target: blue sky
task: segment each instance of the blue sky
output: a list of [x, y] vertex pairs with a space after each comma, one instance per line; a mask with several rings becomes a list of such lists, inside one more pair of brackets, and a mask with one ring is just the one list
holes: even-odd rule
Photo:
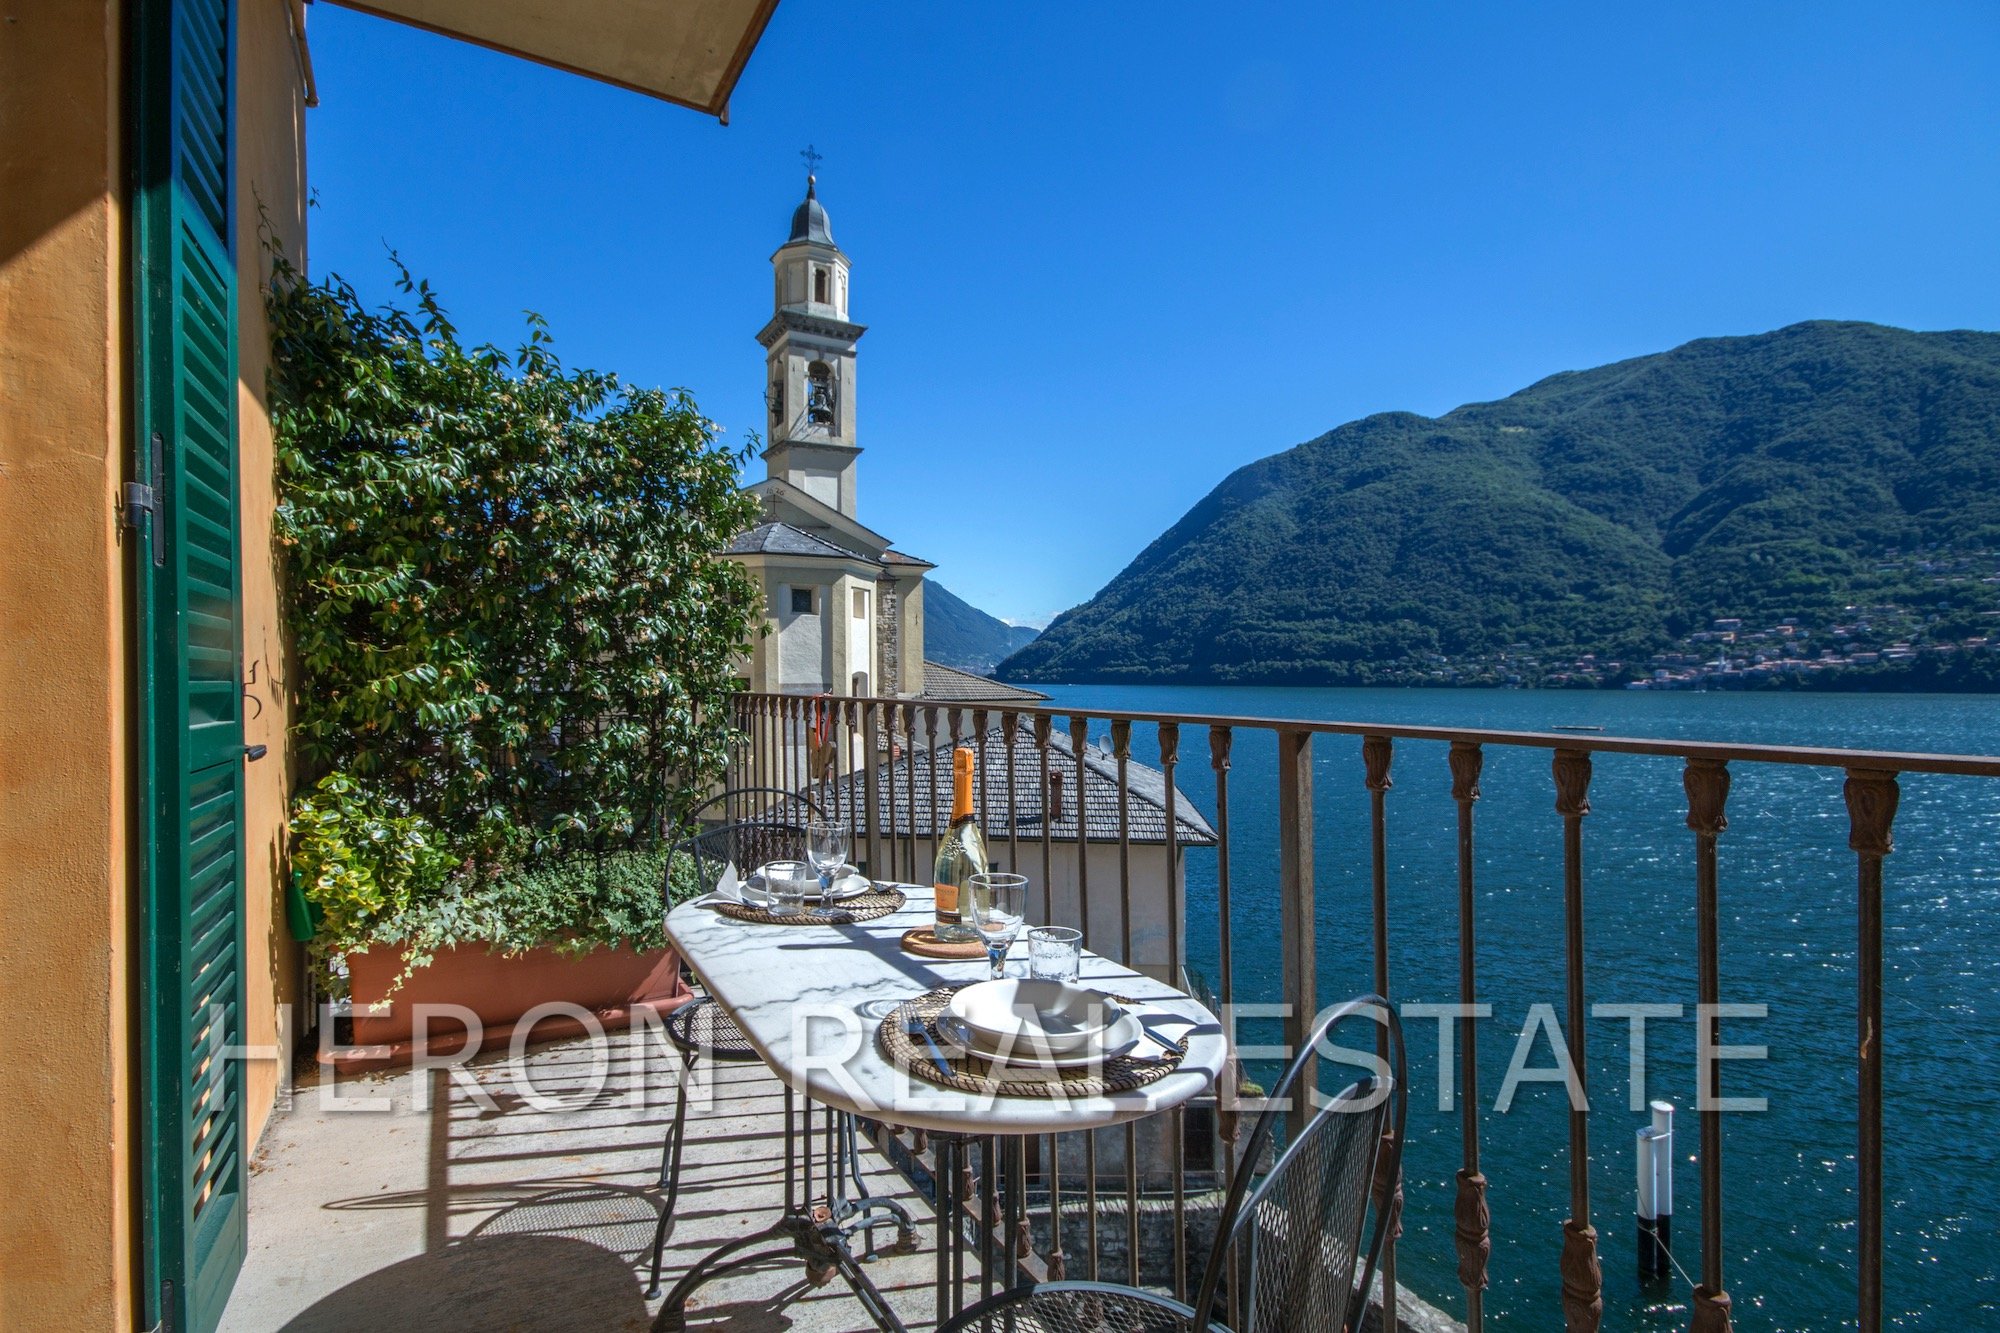
[[727, 128], [690, 111], [325, 4], [311, 7], [309, 30], [322, 105], [308, 115], [313, 270], [342, 272], [370, 297], [391, 296], [386, 245], [435, 283], [467, 336], [513, 343], [525, 308], [545, 314], [566, 360], [689, 391], [737, 442], [761, 426], [762, 353], [752, 337], [770, 313], [769, 258], [802, 191], [801, 146], [822, 151], [821, 196], [854, 267], [853, 317], [868, 326], [858, 372], [861, 518], [938, 566], [941, 582], [995, 615], [1036, 622], [1087, 598], [1231, 470], [1369, 412], [1433, 413], [1511, 392], [1553, 372], [1811, 318], [1864, 319], [1922, 329], [2000, 326], [2000, 4], [1460, 4], [864, 5], [784, 0], [737, 90]]

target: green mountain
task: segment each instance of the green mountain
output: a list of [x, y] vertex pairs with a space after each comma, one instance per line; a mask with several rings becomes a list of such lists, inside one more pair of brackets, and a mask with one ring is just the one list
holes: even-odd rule
[[933, 579], [925, 579], [924, 626], [925, 656], [930, 660], [980, 675], [989, 675], [1002, 660], [1032, 642], [1038, 635], [1033, 628], [1012, 626], [968, 604]]
[[1587, 371], [1559, 373], [1498, 402], [1467, 405], [1435, 419], [1404, 412], [1373, 415], [1235, 471], [1087, 603], [1066, 613], [999, 670], [1005, 679], [1042, 681], [1129, 680], [1353, 684], [1438, 678], [1467, 664], [1587, 653], [1641, 659], [1726, 616], [1826, 628], [1868, 606], [1896, 607], [1941, 633], [1991, 629], [2000, 591], [1986, 554], [2000, 547], [2000, 333], [1918, 333], [1864, 323], [1811, 322], [1756, 336], [1711, 339]]

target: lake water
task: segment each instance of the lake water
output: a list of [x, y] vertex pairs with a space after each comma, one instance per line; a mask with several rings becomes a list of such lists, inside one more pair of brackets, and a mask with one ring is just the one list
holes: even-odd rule
[[[1768, 1046], [1768, 1059], [1724, 1065], [1724, 1095], [1767, 1098], [1768, 1109], [1724, 1118], [1726, 1276], [1740, 1330], [1826, 1330], [1854, 1323], [1856, 871], [1838, 773], [1737, 763], [1720, 854], [1722, 1000], [1769, 1005], [1767, 1018], [1726, 1020], [1723, 1041]], [[2000, 1326], [2000, 780], [1906, 775], [1885, 879], [1886, 1304], [1895, 1328]], [[1482, 1167], [1489, 1180], [1493, 1243], [1487, 1308], [1498, 1328], [1560, 1329], [1559, 1227], [1568, 1214], [1567, 1115], [1561, 1084], [1525, 1082], [1505, 1115], [1494, 1104], [1531, 1004], [1564, 1005], [1561, 831], [1546, 752], [1489, 746], [1477, 812], [1479, 988], [1495, 1015], [1479, 1025]], [[1559, 724], [1602, 726], [1609, 735], [2000, 754], [2000, 699], [1972, 696], [1407, 691], [1044, 685], [1060, 706], [1546, 731]], [[1695, 997], [1693, 849], [1677, 760], [1599, 755], [1585, 825], [1587, 982], [1592, 1003], [1686, 1003], [1689, 1016], [1650, 1025], [1646, 1095], [1677, 1104], [1674, 1254], [1697, 1277], [1700, 1243], [1692, 1010]], [[1399, 743], [1388, 802], [1392, 990], [1399, 1003], [1458, 1000], [1455, 812], [1443, 745]], [[1628, 1021], [1597, 1017], [1586, 1034], [1592, 1104], [1591, 1198], [1605, 1280], [1605, 1329], [1686, 1329], [1689, 1283], [1640, 1284], [1634, 1273], [1634, 1133], [1646, 1117], [1629, 1109]], [[1358, 738], [1320, 736], [1314, 745], [1319, 970], [1323, 1003], [1371, 988], [1370, 844]], [[1402, 1281], [1446, 1309], [1463, 1313], [1451, 1228], [1460, 1112], [1438, 1110], [1437, 1024], [1409, 1026], [1412, 1090]], [[1231, 773], [1233, 952], [1238, 1002], [1279, 1000], [1274, 741], [1247, 730], [1237, 736]], [[1217, 974], [1213, 852], [1190, 853], [1189, 962], [1212, 980]], [[1206, 735], [1183, 729], [1179, 784], [1206, 813], [1215, 811]], [[1134, 758], [1157, 761], [1151, 727], [1134, 727]], [[1529, 1064], [1551, 1066], [1548, 1042], [1538, 1041]]]

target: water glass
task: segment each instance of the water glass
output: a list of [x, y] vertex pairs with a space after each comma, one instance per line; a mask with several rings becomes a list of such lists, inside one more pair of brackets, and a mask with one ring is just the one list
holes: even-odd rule
[[830, 894], [832, 883], [846, 864], [848, 849], [848, 831], [844, 823], [822, 819], [811, 819], [807, 826], [807, 859], [818, 877], [823, 894]]
[[1030, 974], [1033, 979], [1075, 983], [1079, 975], [1082, 931], [1074, 928], [1057, 926], [1043, 926], [1028, 931]]
[[968, 884], [974, 925], [987, 945], [992, 979], [1005, 977], [1005, 956], [1024, 923], [1027, 892], [1026, 876], [1004, 872], [983, 872], [971, 876]]
[[769, 908], [773, 915], [795, 914], [802, 911], [806, 893], [817, 877], [813, 868], [805, 862], [782, 860], [769, 863], [762, 869], [770, 899]]

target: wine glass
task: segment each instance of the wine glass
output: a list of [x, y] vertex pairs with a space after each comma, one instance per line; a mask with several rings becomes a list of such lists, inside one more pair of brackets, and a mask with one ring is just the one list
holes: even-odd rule
[[987, 946], [992, 980], [1005, 977], [1006, 953], [1024, 924], [1027, 896], [1027, 879], [1024, 875], [1002, 872], [983, 872], [971, 876], [969, 882], [973, 923]]
[[809, 821], [807, 828], [807, 859], [819, 876], [823, 901], [831, 901], [833, 882], [846, 864], [848, 848], [848, 831], [844, 824], [836, 821], [816, 818]]

